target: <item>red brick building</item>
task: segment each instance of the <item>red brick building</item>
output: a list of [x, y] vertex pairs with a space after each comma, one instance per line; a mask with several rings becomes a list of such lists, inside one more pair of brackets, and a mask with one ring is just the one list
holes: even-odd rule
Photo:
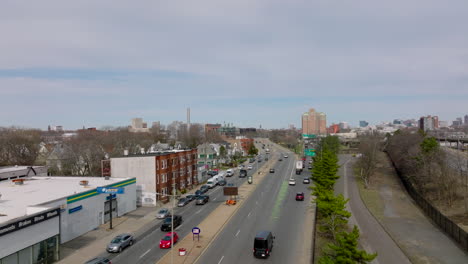
[[197, 157], [197, 149], [189, 150], [177, 150], [160, 152], [142, 155], [127, 156], [116, 158], [110, 158], [110, 177], [135, 177], [137, 186], [137, 199], [140, 205], [156, 205], [156, 200], [168, 201], [167, 195], [173, 194], [173, 189], [180, 191], [187, 189], [191, 189], [198, 184]]

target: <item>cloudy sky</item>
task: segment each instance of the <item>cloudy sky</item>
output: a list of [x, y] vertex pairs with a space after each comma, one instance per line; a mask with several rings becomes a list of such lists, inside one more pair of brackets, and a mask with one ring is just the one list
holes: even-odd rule
[[355, 125], [362, 119], [373, 123], [400, 118], [417, 118], [422, 115], [439, 115], [440, 119], [449, 121], [468, 113], [468, 0], [435, 1], [431, 0], [354, 1], [332, 0], [239, 0], [95, 1], [38, 1], [2, 0], [0, 6], [0, 126], [21, 126], [45, 129], [49, 125], [63, 125], [65, 129], [128, 125], [132, 117], [141, 117], [148, 122], [161, 121], [164, 125], [174, 120], [185, 120], [187, 107], [191, 108], [192, 122], [228, 122], [240, 126], [278, 128], [293, 124], [300, 127], [300, 114], [312, 107], [327, 114], [327, 123], [345, 121]]

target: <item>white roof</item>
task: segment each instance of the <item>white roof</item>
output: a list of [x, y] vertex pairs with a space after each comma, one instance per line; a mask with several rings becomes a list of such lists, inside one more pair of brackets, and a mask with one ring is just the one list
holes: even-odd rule
[[[31, 177], [20, 178], [25, 180], [23, 185], [16, 185], [10, 180], [0, 181], [0, 224], [16, 218], [28, 215], [27, 210], [28, 207], [42, 204], [52, 201], [95, 189], [96, 187], [105, 186], [130, 179], [131, 178], [110, 178], [106, 180], [102, 177], [57, 177], [35, 176]], [[89, 185], [85, 187], [79, 184], [83, 180], [87, 180]], [[29, 214], [38, 212], [38, 209], [33, 213], [31, 209]]]

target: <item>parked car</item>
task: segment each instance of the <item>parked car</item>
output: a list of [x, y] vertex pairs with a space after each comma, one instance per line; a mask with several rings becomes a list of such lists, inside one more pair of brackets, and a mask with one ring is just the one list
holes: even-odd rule
[[226, 180], [220, 180], [218, 183], [219, 186], [225, 186], [227, 184]]
[[293, 186], [297, 184], [296, 183], [295, 179], [289, 179], [289, 185]]
[[273, 169], [272, 167], [269, 172], [272, 173], [276, 172], [275, 171], [274, 167]]
[[185, 198], [180, 198], [177, 205], [178, 207], [182, 207], [189, 203], [190, 201], [190, 200], [184, 197]]
[[168, 217], [164, 220], [162, 225], [161, 226], [161, 231], [170, 231], [172, 228], [172, 221], [173, 223], [174, 224], [173, 229], [175, 229], [180, 225], [182, 224], [182, 216], [178, 215], [174, 215], [173, 220], [172, 219], [172, 217]]
[[164, 209], [160, 209], [156, 216], [159, 219], [163, 219], [171, 215], [170, 210], [166, 208], [162, 208]]
[[196, 201], [196, 205], [202, 205], [206, 204], [209, 200], [209, 196], [207, 195], [201, 195], [203, 196], [199, 196]]
[[172, 246], [172, 242], [173, 240], [175, 245], [177, 243], [179, 238], [177, 233], [175, 232], [169, 232], [160, 240], [159, 247], [162, 249], [167, 248], [171, 248]]
[[297, 193], [296, 194], [296, 199], [295, 197], [296, 201], [304, 201], [304, 194], [303, 192], [299, 192]]
[[203, 185], [200, 187], [200, 191], [203, 193], [205, 193], [209, 190], [209, 186], [207, 185]]
[[303, 180], [303, 184], [310, 184], [310, 179], [308, 178], [304, 178]]
[[230, 177], [234, 175], [234, 170], [232, 169], [228, 169], [226, 172], [226, 177]]
[[186, 197], [189, 201], [189, 202], [194, 200], [195, 199], [195, 195], [189, 194], [191, 195], [187, 195]]
[[98, 257], [94, 258], [86, 262], [85, 264], [111, 264], [111, 262], [108, 258], [102, 257]]
[[120, 252], [127, 247], [133, 245], [134, 241], [134, 237], [130, 234], [124, 233], [126, 234], [121, 234], [117, 236], [108, 244], [106, 248], [107, 252], [111, 253]]
[[209, 171], [206, 173], [210, 176], [214, 176], [218, 174], [218, 171], [217, 171], [211, 170], [213, 171]]
[[195, 198], [194, 198], [195, 200], [196, 196], [199, 196], [203, 194], [204, 193], [200, 190], [196, 190], [195, 193]]

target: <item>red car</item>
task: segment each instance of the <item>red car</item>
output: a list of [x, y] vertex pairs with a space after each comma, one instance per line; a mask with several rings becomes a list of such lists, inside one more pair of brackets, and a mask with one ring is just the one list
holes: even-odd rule
[[304, 193], [302, 192], [298, 192], [296, 195], [296, 201], [304, 201]]
[[159, 244], [160, 249], [171, 248], [172, 236], [175, 245], [178, 241], [178, 234], [175, 232], [169, 232], [164, 236], [166, 237], [162, 238]]

